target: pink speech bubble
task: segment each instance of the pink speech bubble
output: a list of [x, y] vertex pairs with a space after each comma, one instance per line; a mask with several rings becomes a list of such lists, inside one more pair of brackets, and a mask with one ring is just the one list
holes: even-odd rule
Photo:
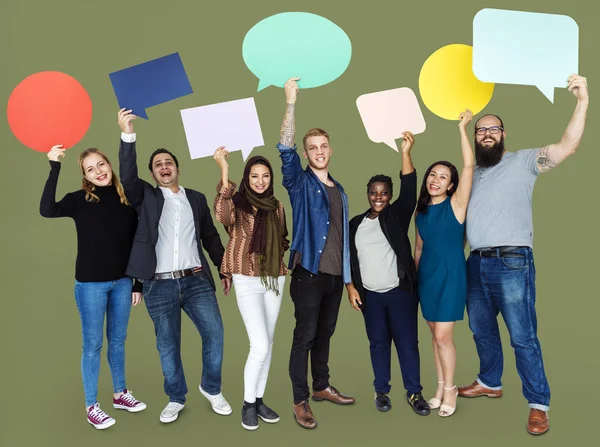
[[415, 134], [423, 133], [426, 127], [425, 121], [415, 93], [409, 88], [400, 88], [364, 94], [357, 98], [356, 103], [362, 120], [370, 140], [377, 143], [384, 143], [398, 152], [395, 140], [402, 137], [402, 132], [409, 131]]

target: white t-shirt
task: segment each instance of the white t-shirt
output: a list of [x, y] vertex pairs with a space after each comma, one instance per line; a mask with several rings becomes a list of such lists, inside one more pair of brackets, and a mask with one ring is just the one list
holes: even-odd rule
[[357, 251], [361, 277], [364, 288], [372, 292], [384, 293], [398, 286], [399, 282], [397, 260], [396, 255], [381, 229], [379, 217], [372, 219], [365, 217], [357, 229], [355, 240]]

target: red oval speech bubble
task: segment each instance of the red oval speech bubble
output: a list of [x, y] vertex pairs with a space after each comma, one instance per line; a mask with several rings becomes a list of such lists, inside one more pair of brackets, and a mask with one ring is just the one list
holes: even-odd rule
[[13, 91], [9, 99], [7, 109], [7, 116], [10, 128], [18, 140], [26, 146], [37, 151], [47, 152], [55, 145], [61, 145], [65, 148], [70, 148], [81, 140], [90, 126], [92, 115], [92, 102], [85, 88], [74, 78], [61, 72], [47, 71], [31, 75], [24, 79]]

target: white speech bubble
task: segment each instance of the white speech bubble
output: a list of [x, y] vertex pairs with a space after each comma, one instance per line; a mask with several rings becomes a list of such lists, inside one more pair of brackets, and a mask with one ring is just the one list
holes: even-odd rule
[[553, 103], [555, 87], [566, 88], [567, 79], [571, 74], [578, 73], [578, 24], [569, 16], [494, 9], [483, 9], [476, 14], [473, 21], [473, 72], [480, 81], [487, 82], [535, 86]]
[[357, 98], [356, 104], [368, 136], [371, 141], [378, 143], [382, 142], [398, 152], [395, 140], [402, 137], [402, 133], [408, 131], [417, 134], [424, 132], [426, 125], [422, 112], [415, 94], [410, 88], [400, 88], [364, 94]]
[[241, 150], [244, 162], [255, 147], [263, 146], [264, 142], [254, 99], [253, 97], [180, 110], [191, 158], [195, 159], [213, 155], [217, 147], [224, 146], [231, 152]]

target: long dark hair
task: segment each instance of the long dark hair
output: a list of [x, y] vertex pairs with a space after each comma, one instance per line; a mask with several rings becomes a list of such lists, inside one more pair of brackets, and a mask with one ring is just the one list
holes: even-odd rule
[[456, 190], [459, 182], [459, 176], [457, 168], [451, 163], [447, 161], [437, 161], [430, 166], [424, 174], [417, 206], [417, 213], [426, 213], [429, 202], [430, 204], [431, 197], [427, 189], [427, 179], [434, 167], [438, 165], [442, 165], [448, 167], [451, 173], [450, 183], [453, 184], [452, 188], [446, 192], [448, 196], [452, 196]]

